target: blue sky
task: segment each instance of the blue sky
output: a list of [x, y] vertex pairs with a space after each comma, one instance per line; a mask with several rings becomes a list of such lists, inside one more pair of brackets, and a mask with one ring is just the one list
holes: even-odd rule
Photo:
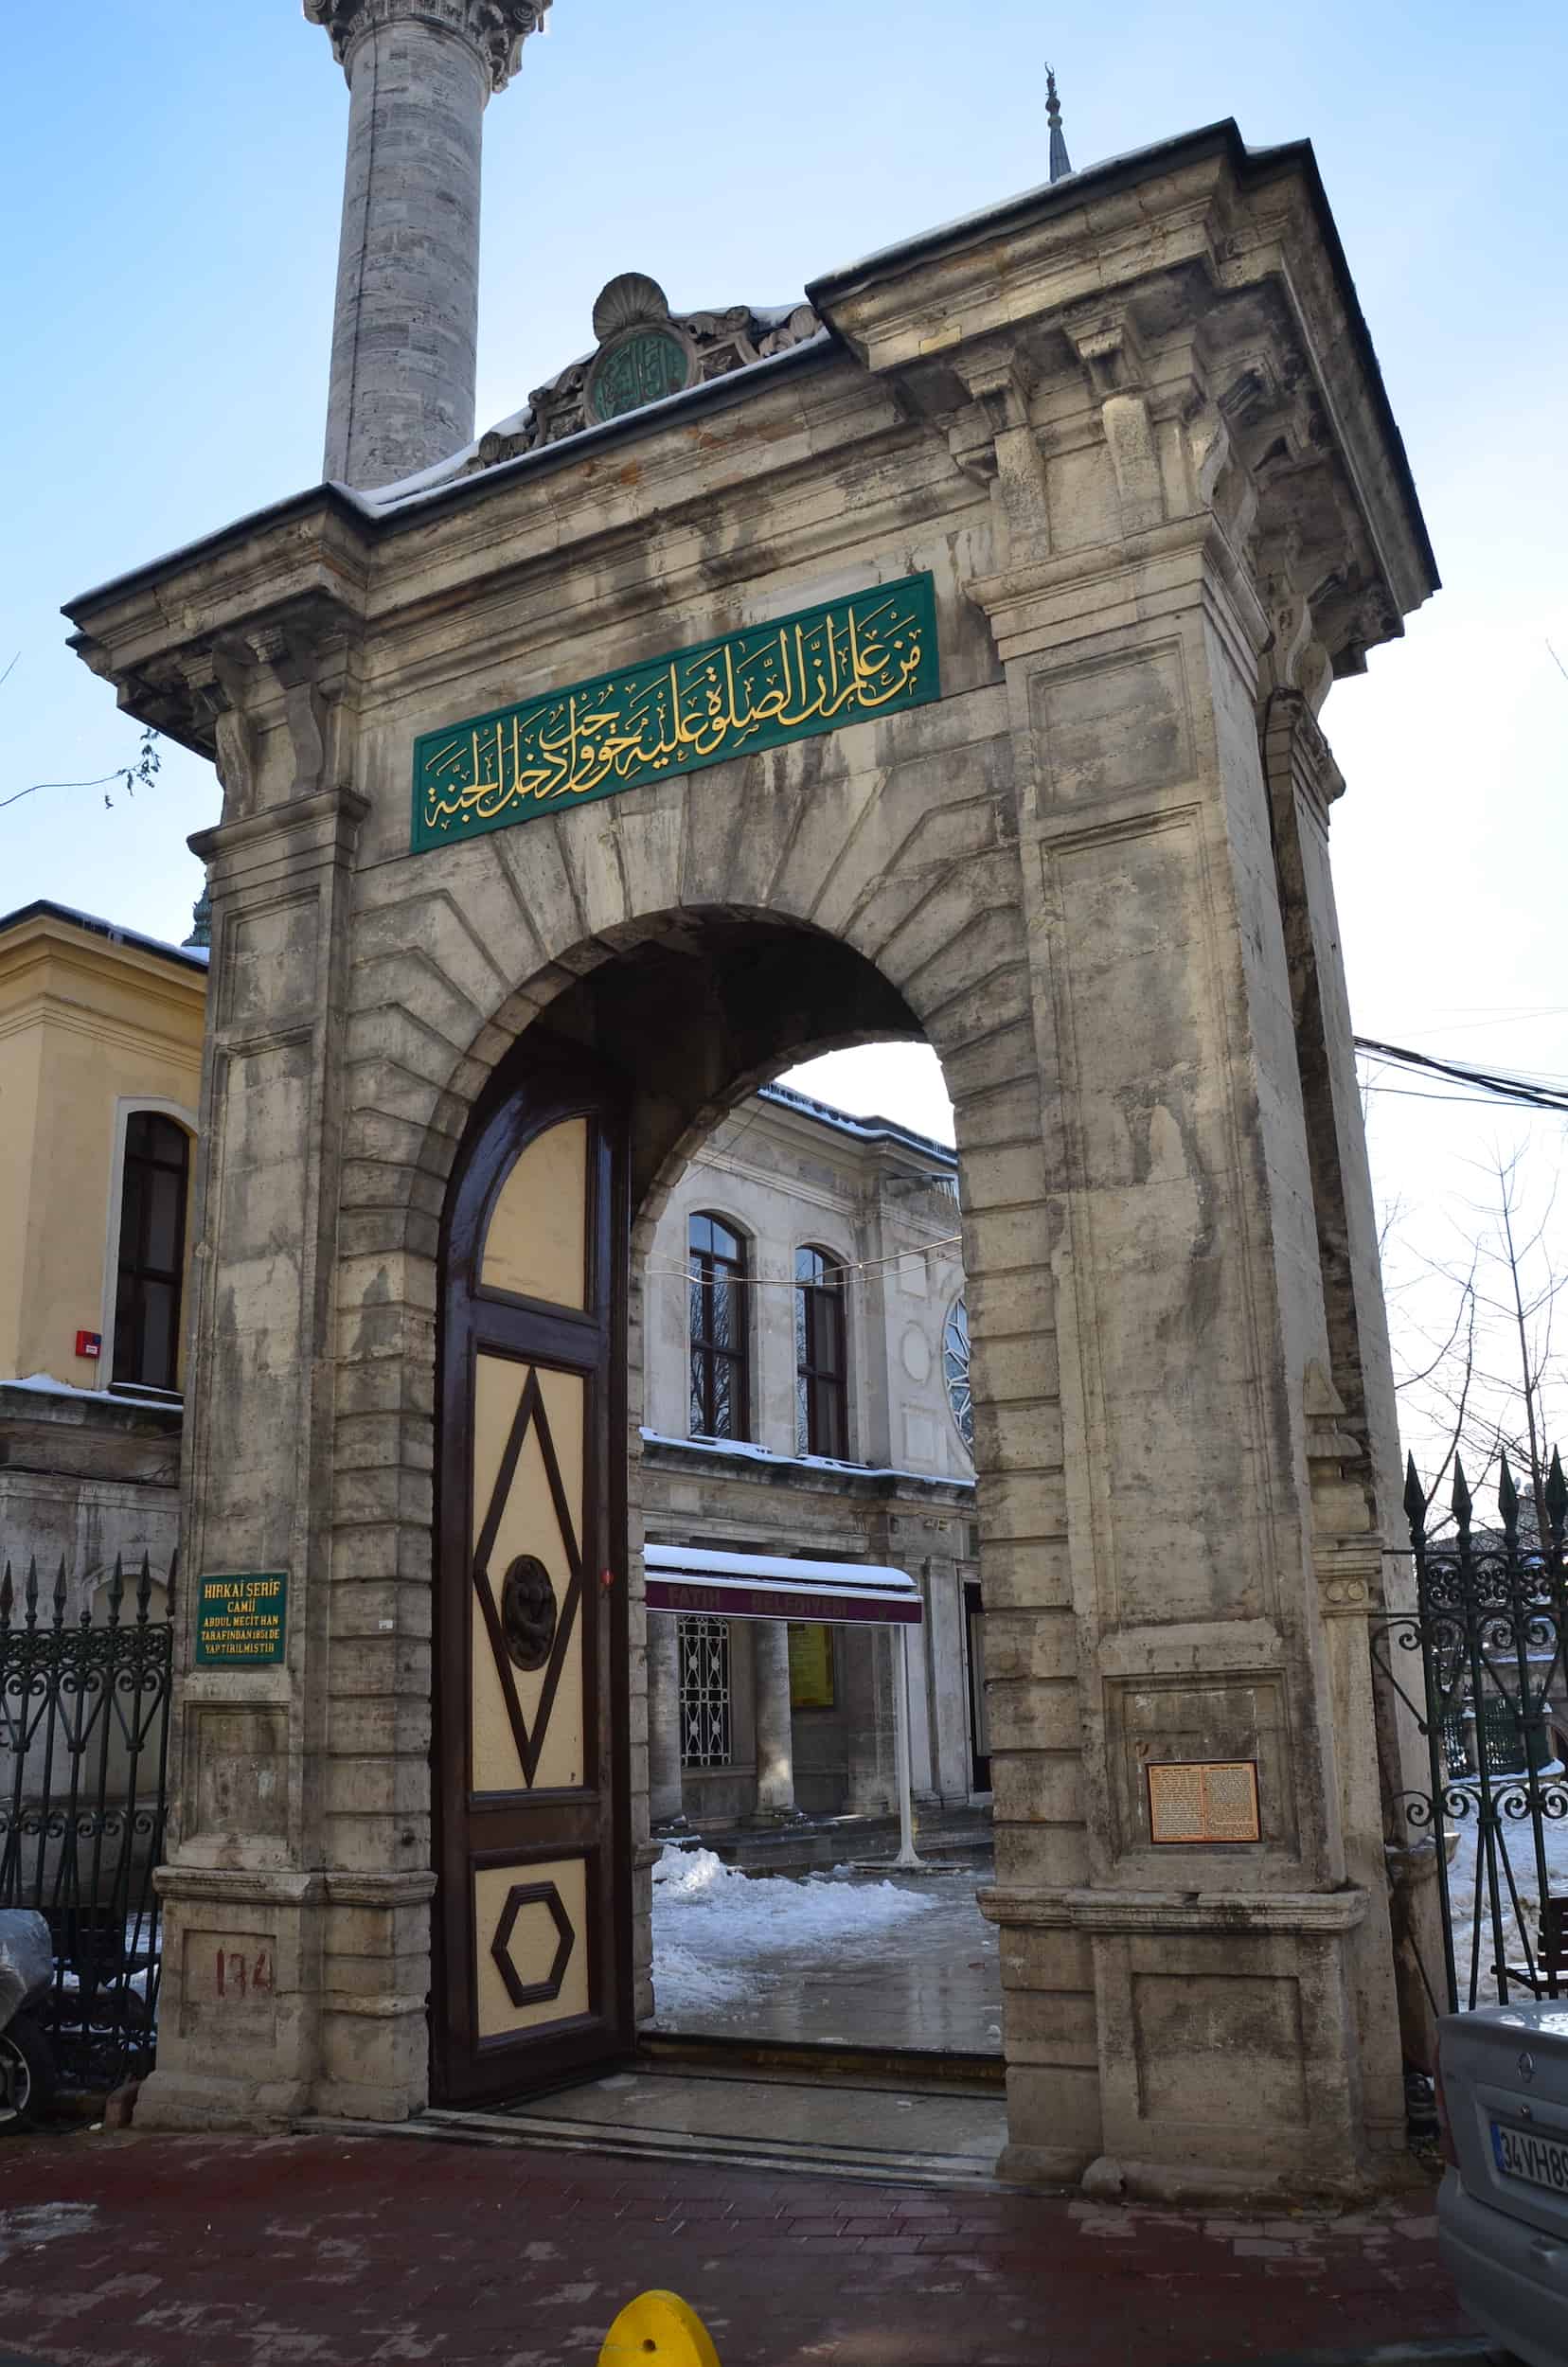
[[[1568, 688], [1545, 644], [1568, 660], [1568, 475], [1560, 391], [1568, 377], [1568, 145], [1560, 136], [1568, 12], [1537, 0], [1495, 10], [1372, 0], [1286, 12], [1233, 4], [1043, 9], [1018, 0], [904, 0], [896, 11], [811, 0], [763, 9], [752, 0], [556, 0], [550, 30], [488, 116], [479, 423], [504, 415], [588, 343], [592, 298], [620, 270], [650, 271], [678, 306], [786, 300], [836, 262], [1045, 178], [1044, 57], [1058, 67], [1073, 159], [1081, 165], [1230, 114], [1254, 144], [1311, 136], [1408, 448], [1447, 588], [1360, 680], [1335, 688], [1323, 718], [1351, 785], [1333, 824], [1356, 1021], [1362, 1031], [1561, 1075], [1568, 989], [1560, 952]], [[0, 159], [8, 357], [0, 605], [0, 799], [33, 781], [92, 776], [134, 756], [135, 733], [64, 645], [62, 600], [319, 476], [347, 92], [323, 35], [284, 0], [79, 0], [9, 12], [9, 119]], [[184, 839], [217, 816], [209, 770], [171, 749], [155, 790], [106, 811], [95, 792], [50, 792], [0, 810], [0, 911], [43, 894], [178, 937], [201, 881]], [[1441, 1196], [1459, 1115], [1451, 1106], [1372, 1103], [1374, 1151], [1402, 1198]]]

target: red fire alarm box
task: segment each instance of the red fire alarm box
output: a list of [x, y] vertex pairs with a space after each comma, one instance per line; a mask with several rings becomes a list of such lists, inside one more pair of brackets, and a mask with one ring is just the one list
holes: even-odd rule
[[101, 1350], [101, 1334], [80, 1329], [76, 1335], [75, 1352], [78, 1358], [88, 1360], [98, 1360]]

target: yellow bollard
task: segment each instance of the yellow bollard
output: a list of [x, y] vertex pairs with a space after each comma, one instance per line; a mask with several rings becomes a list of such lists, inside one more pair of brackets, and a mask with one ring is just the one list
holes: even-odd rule
[[598, 2358], [597, 2367], [721, 2367], [707, 2328], [687, 2303], [673, 2292], [654, 2288], [636, 2297], [620, 2311], [609, 2330]]

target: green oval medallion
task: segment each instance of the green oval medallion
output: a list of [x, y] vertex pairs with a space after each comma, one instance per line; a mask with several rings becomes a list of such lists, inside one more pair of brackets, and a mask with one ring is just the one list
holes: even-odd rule
[[591, 411], [596, 421], [607, 421], [684, 390], [690, 378], [690, 362], [686, 349], [677, 338], [660, 329], [649, 329], [627, 337], [602, 357], [594, 374], [591, 391]]

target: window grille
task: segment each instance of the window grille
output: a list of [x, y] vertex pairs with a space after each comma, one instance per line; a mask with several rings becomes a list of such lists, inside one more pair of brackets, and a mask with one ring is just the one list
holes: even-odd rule
[[681, 1682], [680, 1688], [683, 1767], [708, 1767], [731, 1763], [730, 1658], [728, 1622], [718, 1617], [682, 1615], [678, 1622]]
[[844, 1460], [848, 1453], [845, 1299], [842, 1263], [818, 1247], [802, 1247], [795, 1256], [796, 1433], [797, 1452]]
[[702, 1213], [691, 1218], [688, 1236], [690, 1393], [689, 1430], [691, 1436], [743, 1441], [749, 1439], [748, 1324], [745, 1298], [746, 1256], [743, 1239], [717, 1217]]

